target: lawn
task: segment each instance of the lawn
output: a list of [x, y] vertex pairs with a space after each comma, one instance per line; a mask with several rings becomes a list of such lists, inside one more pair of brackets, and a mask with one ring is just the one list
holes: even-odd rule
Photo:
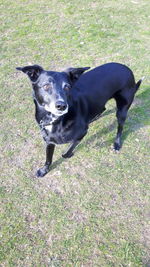
[[[1, 166], [0, 191], [1, 200], [0, 211], [0, 266], [28, 267], [32, 266], [41, 267], [51, 266], [55, 267], [72, 266], [129, 267], [150, 266], [150, 201], [149, 197], [150, 187], [150, 54], [150, 2], [146, 0], [97, 0], [93, 1], [41, 0], [37, 1], [33, 0], [1, 0], [1, 33], [0, 110], [1, 127], [0, 138], [1, 145], [0, 162]], [[34, 118], [34, 105], [32, 99], [30, 84], [26, 76], [16, 70], [16, 66], [24, 66], [30, 64], [41, 64], [45, 69], [60, 70], [70, 66], [76, 67], [95, 66], [112, 61], [116, 61], [127, 65], [133, 70], [137, 82], [143, 75], [145, 77], [128, 115], [124, 130], [122, 150], [118, 153], [113, 152], [112, 145], [115, 137], [117, 124], [115, 114], [115, 104], [112, 100], [106, 105], [107, 109], [102, 117], [91, 125], [88, 133], [76, 150], [74, 157], [66, 160], [61, 158], [61, 154], [66, 149], [65, 145], [57, 146], [51, 171], [44, 178], [38, 179], [34, 175], [38, 168], [43, 165], [45, 158], [45, 148]]]

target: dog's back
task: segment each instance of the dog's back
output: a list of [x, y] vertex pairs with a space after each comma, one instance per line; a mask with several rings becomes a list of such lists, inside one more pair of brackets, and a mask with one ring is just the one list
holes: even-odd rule
[[108, 63], [95, 68], [83, 74], [78, 80], [75, 84], [74, 87], [83, 94], [86, 95], [88, 94], [94, 96], [92, 95], [99, 96], [97, 95], [98, 93], [100, 97], [105, 97], [105, 93], [108, 101], [108, 94], [113, 96], [113, 95], [116, 91], [126, 88], [124, 87], [133, 88], [135, 85], [135, 81], [134, 76], [131, 70], [126, 66], [122, 64], [118, 63], [115, 63], [111, 62], [113, 63]]
[[124, 90], [130, 90], [131, 88], [131, 93], [134, 94], [134, 89], [136, 85], [134, 77], [132, 72], [127, 66], [117, 63], [107, 63], [96, 68], [83, 74], [75, 84], [72, 90], [73, 96], [77, 98], [77, 99], [82, 98], [86, 104], [89, 111], [89, 121], [102, 112], [103, 112], [106, 102], [111, 98], [115, 98], [116, 92], [120, 92]]

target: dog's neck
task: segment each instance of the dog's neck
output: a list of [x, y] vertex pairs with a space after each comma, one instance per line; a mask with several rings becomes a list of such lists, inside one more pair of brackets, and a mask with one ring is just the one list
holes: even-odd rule
[[58, 121], [60, 117], [53, 114], [49, 112], [48, 111], [40, 122], [40, 124], [41, 128], [45, 128], [46, 126], [55, 124], [56, 122], [57, 121]]

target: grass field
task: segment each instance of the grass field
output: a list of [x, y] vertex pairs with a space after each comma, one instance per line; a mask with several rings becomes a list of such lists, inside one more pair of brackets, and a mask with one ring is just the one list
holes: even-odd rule
[[[150, 204], [149, 200], [150, 158], [150, 17], [150, 2], [146, 0], [82, 0], [50, 0], [31, 0], [1, 0], [1, 63], [0, 80], [1, 84], [0, 93], [0, 116], [1, 124], [0, 139], [1, 145], [0, 150], [1, 178], [0, 193], [1, 199], [0, 212], [0, 266], [5, 267], [12, 266], [17, 267], [74, 266], [127, 267], [150, 266]], [[67, 160], [61, 158], [61, 154], [67, 146], [60, 146], [56, 149], [53, 165], [50, 173], [40, 180], [35, 177], [35, 171], [44, 164], [45, 156], [44, 145], [34, 118], [34, 105], [32, 100], [30, 84], [26, 76], [15, 70], [16, 67], [31, 64], [38, 64], [47, 69], [60, 70], [70, 66], [76, 67], [95, 66], [111, 61], [115, 61], [126, 64], [133, 69], [137, 82], [143, 75], [145, 78], [130, 110], [124, 131], [122, 149], [118, 154], [113, 151], [112, 146], [116, 131], [115, 104], [111, 100], [107, 105], [107, 110], [101, 118], [92, 124], [87, 135], [78, 147], [74, 156]]]

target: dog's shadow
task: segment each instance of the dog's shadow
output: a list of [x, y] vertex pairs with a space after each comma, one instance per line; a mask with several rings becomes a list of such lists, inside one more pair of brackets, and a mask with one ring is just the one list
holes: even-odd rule
[[50, 171], [52, 171], [53, 170], [61, 164], [63, 164], [61, 163], [65, 160], [64, 159], [62, 156], [61, 158], [59, 158], [55, 161], [54, 161], [50, 167]]
[[[127, 139], [128, 135], [147, 125], [150, 125], [150, 115], [148, 118], [148, 111], [150, 114], [150, 104], [148, 108], [146, 101], [150, 103], [150, 89], [148, 86], [142, 93], [137, 96], [136, 96], [134, 104], [132, 105], [130, 111], [129, 109], [128, 117], [125, 123], [126, 126], [123, 132], [122, 139], [122, 145], [126, 139]], [[111, 131], [113, 131], [116, 127], [116, 133], [117, 131], [117, 119], [115, 118], [113, 122], [107, 127], [102, 128], [97, 132], [94, 134], [89, 136], [84, 139], [83, 140], [75, 150], [77, 153], [79, 149], [80, 151], [84, 145], [88, 146], [97, 147], [99, 146], [101, 148], [105, 146], [110, 146], [110, 144], [114, 142], [115, 137], [108, 140], [102, 141], [99, 137], [106, 135]], [[115, 108], [113, 108], [113, 109], [105, 111], [98, 120], [97, 122], [99, 123], [101, 119], [102, 118], [111, 114], [114, 113], [114, 116], [116, 116]], [[51, 170], [55, 169], [58, 166], [64, 161], [64, 158], [60, 158], [54, 162], [51, 167]]]
[[135, 103], [133, 107], [131, 105], [131, 110], [129, 110], [129, 121], [127, 117], [127, 121], [128, 129], [124, 131], [123, 136], [123, 142], [125, 141], [129, 134], [130, 134], [147, 125], [150, 125], [150, 87], [147, 87], [145, 91], [143, 91], [140, 95], [136, 96], [135, 101]]

